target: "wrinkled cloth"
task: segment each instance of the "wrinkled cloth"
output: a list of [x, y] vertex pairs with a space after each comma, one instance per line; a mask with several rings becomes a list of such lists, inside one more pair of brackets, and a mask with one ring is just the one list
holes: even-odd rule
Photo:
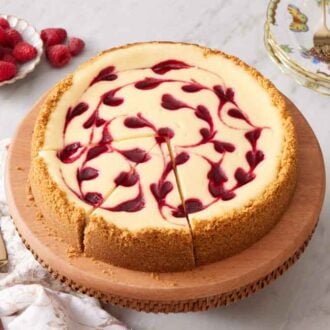
[[31, 253], [26, 249], [16, 231], [12, 220], [8, 212], [5, 195], [4, 180], [5, 162], [9, 140], [1, 140], [0, 145], [0, 227], [7, 249], [9, 261], [6, 273], [0, 273], [0, 316], [4, 329], [21, 330], [41, 330], [55, 329], [84, 330], [96, 329], [119, 330], [126, 330], [126, 326], [113, 317], [101, 307], [99, 301], [86, 295], [71, 291], [68, 287], [58, 281], [53, 280], [48, 272], [36, 261]]

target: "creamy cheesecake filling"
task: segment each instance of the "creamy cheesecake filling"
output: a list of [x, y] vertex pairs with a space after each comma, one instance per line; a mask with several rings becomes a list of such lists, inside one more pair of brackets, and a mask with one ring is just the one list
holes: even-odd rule
[[[234, 208], [242, 206], [258, 196], [276, 176], [283, 140], [283, 131], [280, 116], [270, 97], [254, 78], [230, 61], [213, 55], [206, 56], [199, 50], [181, 52], [180, 46], [168, 45], [166, 55], [158, 45], [144, 47], [151, 52], [148, 57], [142, 57], [141, 49], [134, 50], [130, 49], [122, 56], [104, 54], [87, 68], [83, 68], [74, 76], [73, 85], [60, 101], [47, 128], [44, 149], [55, 149], [60, 151], [42, 151], [49, 167], [57, 179], [74, 198], [87, 205], [88, 213], [92, 205], [93, 214], [100, 215], [120, 226], [135, 226], [142, 229], [144, 225], [181, 224], [186, 216], [192, 221], [205, 219], [223, 214]], [[118, 147], [120, 143], [132, 144], [130, 148], [122, 149]], [[133, 222], [129, 213], [135, 214]], [[145, 147], [145, 140], [151, 145]]]

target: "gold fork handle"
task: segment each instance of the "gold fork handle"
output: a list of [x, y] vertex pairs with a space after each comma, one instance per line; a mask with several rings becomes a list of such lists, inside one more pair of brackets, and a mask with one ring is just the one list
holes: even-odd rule
[[326, 0], [321, 0], [322, 10], [323, 15], [322, 16], [322, 20], [323, 26], [327, 28], [326, 17]]

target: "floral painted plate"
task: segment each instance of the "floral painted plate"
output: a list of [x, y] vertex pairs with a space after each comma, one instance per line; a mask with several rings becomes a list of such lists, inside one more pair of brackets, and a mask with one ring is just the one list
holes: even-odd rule
[[0, 86], [13, 83], [18, 80], [24, 78], [29, 72], [33, 71], [36, 66], [40, 61], [43, 50], [43, 43], [41, 39], [39, 34], [33, 26], [23, 19], [19, 18], [15, 16], [11, 15], [0, 14], [0, 17], [3, 17], [7, 19], [11, 27], [15, 29], [20, 32], [24, 40], [24, 41], [28, 42], [32, 45], [37, 49], [37, 55], [34, 59], [19, 66], [16, 76], [9, 80], [4, 81], [0, 83]]
[[[267, 20], [265, 26], [265, 43], [269, 54], [274, 61], [281, 66], [282, 71], [288, 73], [300, 83], [308, 87], [330, 95], [330, 63], [326, 63], [322, 61], [313, 54], [313, 34], [316, 29], [321, 23], [321, 13], [320, 0], [271, 0], [268, 7], [267, 16]], [[330, 0], [327, 0], [329, 13]]]
[[274, 50], [270, 44], [266, 44], [267, 51], [273, 61], [278, 65], [282, 72], [288, 75], [294, 79], [299, 84], [321, 93], [326, 95], [330, 95], [330, 84], [315, 78], [309, 78], [304, 74], [291, 67], [288, 63], [283, 60], [283, 57]]

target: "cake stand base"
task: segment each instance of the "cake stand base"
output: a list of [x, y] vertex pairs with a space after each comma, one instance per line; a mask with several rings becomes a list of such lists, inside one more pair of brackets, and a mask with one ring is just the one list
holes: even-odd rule
[[294, 118], [297, 129], [299, 146], [298, 165], [298, 180], [296, 190], [291, 203], [279, 223], [264, 237], [249, 248], [234, 256], [215, 263], [199, 267], [191, 271], [174, 273], [145, 273], [116, 267], [87, 257], [83, 255], [73, 256], [68, 253], [68, 246], [56, 237], [51, 235], [43, 222], [37, 220], [37, 208], [28, 201], [26, 191], [30, 160], [31, 137], [33, 128], [40, 106], [40, 102], [36, 104], [20, 125], [10, 147], [7, 165], [6, 184], [9, 208], [17, 229], [24, 243], [37, 259], [54, 277], [67, 284], [73, 289], [93, 296], [107, 303], [111, 303], [141, 311], [152, 312], [177, 312], [200, 311], [233, 303], [248, 296], [267, 285], [285, 272], [299, 257], [305, 249], [315, 229], [324, 197], [325, 185], [325, 173], [323, 160], [319, 145], [311, 128], [295, 106], [288, 100], [288, 104]]

